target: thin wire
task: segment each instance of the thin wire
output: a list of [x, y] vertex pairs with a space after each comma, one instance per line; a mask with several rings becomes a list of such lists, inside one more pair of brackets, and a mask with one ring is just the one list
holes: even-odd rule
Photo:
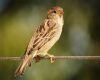
[[19, 57], [0, 57], [0, 60], [14, 60], [18, 61], [22, 59]]
[[[71, 60], [100, 60], [100, 56], [54, 56], [53, 59], [58, 59]], [[0, 61], [3, 60], [12, 60], [17, 61], [21, 60], [21, 57], [0, 57]], [[43, 57], [45, 58], [41, 58], [44, 59], [50, 59], [50, 57]]]

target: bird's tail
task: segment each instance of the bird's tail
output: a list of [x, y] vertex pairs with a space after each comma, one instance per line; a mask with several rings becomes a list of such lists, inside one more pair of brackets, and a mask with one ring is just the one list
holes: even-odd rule
[[31, 65], [31, 63], [34, 57], [36, 56], [37, 52], [38, 51], [35, 51], [30, 54], [25, 56], [22, 62], [18, 67], [15, 72], [15, 77], [18, 76], [24, 75], [23, 74], [27, 66]]

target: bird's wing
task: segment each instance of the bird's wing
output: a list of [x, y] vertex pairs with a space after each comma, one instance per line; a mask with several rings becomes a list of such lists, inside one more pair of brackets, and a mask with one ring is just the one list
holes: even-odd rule
[[40, 25], [35, 33], [32, 37], [30, 41], [25, 54], [29, 54], [32, 52], [30, 51], [37, 50], [38, 50], [49, 41], [53, 38], [54, 35], [56, 30], [57, 30], [55, 26], [56, 24], [54, 21], [46, 19], [42, 25]]

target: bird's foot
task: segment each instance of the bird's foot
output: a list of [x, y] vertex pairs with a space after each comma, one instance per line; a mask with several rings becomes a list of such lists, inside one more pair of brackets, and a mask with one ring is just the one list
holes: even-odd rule
[[47, 54], [47, 55], [50, 59], [50, 62], [52, 63], [56, 62], [55, 61], [54, 55]]
[[38, 54], [35, 58], [34, 56], [35, 62], [39, 62], [42, 58], [42, 56], [41, 58]]

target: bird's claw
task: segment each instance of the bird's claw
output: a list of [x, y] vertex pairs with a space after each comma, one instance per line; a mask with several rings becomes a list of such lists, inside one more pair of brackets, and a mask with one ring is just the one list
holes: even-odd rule
[[35, 58], [34, 56], [35, 62], [39, 62], [42, 58], [42, 56], [41, 58], [38, 54]]
[[54, 55], [49, 55], [50, 59], [50, 62], [52, 63], [56, 62], [55, 61]]

